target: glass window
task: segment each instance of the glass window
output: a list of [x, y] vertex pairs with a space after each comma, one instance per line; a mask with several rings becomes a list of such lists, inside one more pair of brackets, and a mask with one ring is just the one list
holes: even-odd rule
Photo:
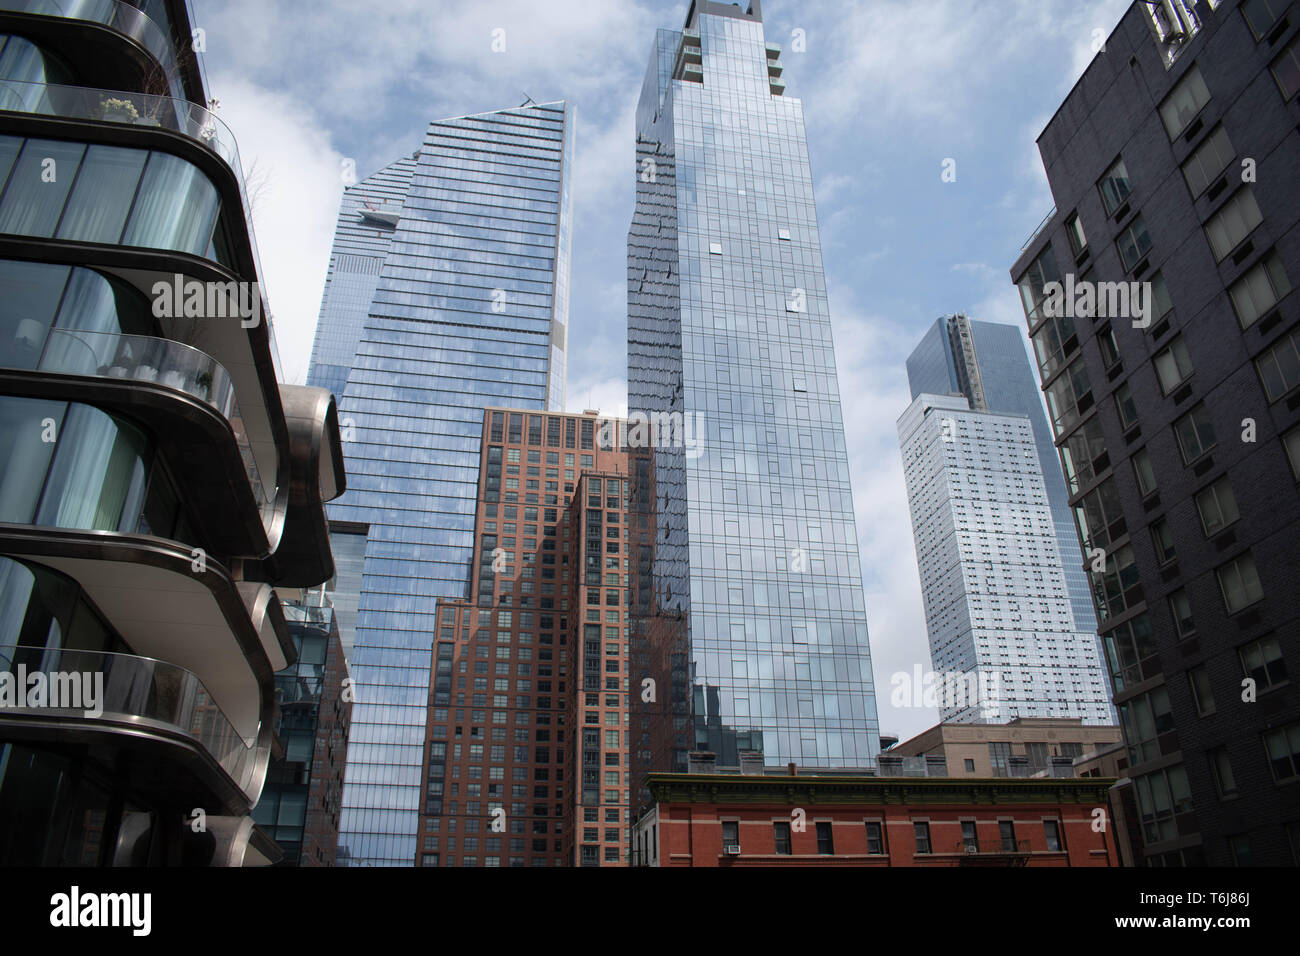
[[1197, 65], [1193, 64], [1177, 85], [1160, 105], [1160, 114], [1170, 140], [1175, 139], [1188, 126], [1210, 99], [1210, 94]]
[[1113, 215], [1132, 192], [1128, 174], [1122, 159], [1118, 159], [1107, 171], [1098, 184], [1107, 215]]
[[1149, 617], [1145, 614], [1141, 614], [1105, 633], [1102, 637], [1109, 667], [1116, 692], [1123, 691], [1125, 687], [1155, 677], [1161, 670], [1158, 655], [1152, 639], [1152, 629]]
[[1100, 462], [1105, 463], [1106, 447], [1098, 417], [1094, 416], [1085, 421], [1069, 435], [1060, 448], [1060, 454], [1065, 475], [1071, 493], [1075, 493], [1088, 484], [1096, 477]]
[[1131, 389], [1127, 382], [1123, 382], [1116, 390], [1114, 395], [1117, 411], [1122, 428], [1126, 431], [1138, 424], [1139, 420], [1135, 402], [1132, 396]]
[[1300, 775], [1300, 722], [1284, 728], [1268, 732], [1263, 735], [1266, 752], [1274, 779], [1280, 781], [1293, 779]]
[[1155, 492], [1158, 486], [1150, 456], [1145, 447], [1135, 452], [1131, 459], [1140, 492], [1144, 498]]
[[1203, 529], [1207, 537], [1216, 534], [1239, 519], [1239, 515], [1229, 479], [1225, 476], [1195, 495], [1195, 499]]
[[1289, 430], [1283, 437], [1283, 445], [1294, 475], [1300, 482], [1300, 427]]
[[23, 141], [20, 137], [0, 136], [0, 186], [4, 183], [21, 148]]
[[1140, 819], [1147, 842], [1157, 842], [1175, 838], [1178, 834], [1175, 815], [1192, 811], [1193, 805], [1185, 768], [1181, 764], [1167, 769], [1139, 777], [1135, 780]]
[[1256, 690], [1268, 690], [1287, 681], [1287, 671], [1279, 643], [1275, 637], [1266, 637], [1241, 647], [1239, 653], [1244, 673], [1256, 682]]
[[1017, 849], [1017, 843], [1014, 828], [1014, 822], [1009, 820], [1001, 820], [999, 823], [999, 832], [1002, 850], [1005, 852], [1015, 852]]
[[914, 837], [917, 854], [927, 854], [932, 852], [929, 827], [928, 822], [914, 822]]
[[206, 255], [211, 240], [219, 206], [219, 198], [215, 187], [197, 168], [175, 156], [154, 152], [150, 156], [133, 210], [123, 240], [123, 244], [177, 250], [201, 256]]
[[1174, 428], [1184, 463], [1188, 465], [1213, 448], [1217, 442], [1209, 414], [1204, 405], [1200, 404], [1176, 422]]
[[1078, 213], [1073, 213], [1065, 223], [1065, 228], [1073, 253], [1077, 258], [1087, 247], [1087, 241]]
[[1300, 35], [1294, 37], [1283, 52], [1272, 64], [1272, 71], [1284, 98], [1290, 100], [1300, 89]]
[[1147, 693], [1118, 705], [1131, 765], [1136, 765], [1153, 759], [1164, 753], [1178, 748], [1172, 740], [1162, 747], [1159, 738], [1174, 731], [1174, 724], [1167, 689], [1162, 685]]
[[1275, 401], [1288, 393], [1300, 383], [1300, 329], [1294, 329], [1256, 360], [1256, 366], [1267, 395], [1270, 402]]
[[1290, 0], [1245, 0], [1241, 6], [1242, 12], [1253, 34], [1257, 40], [1262, 39], [1281, 15], [1290, 6]]
[[1221, 261], [1249, 235], [1262, 221], [1262, 214], [1250, 188], [1246, 186], [1240, 189], [1206, 222], [1204, 229], [1217, 262]]
[[1206, 716], [1214, 712], [1216, 708], [1207, 670], [1203, 665], [1189, 669], [1187, 673], [1195, 706], [1199, 716]]
[[1157, 561], [1163, 566], [1176, 558], [1176, 550], [1169, 522], [1163, 517], [1152, 522], [1150, 529]]
[[962, 836], [963, 848], [965, 852], [971, 853], [978, 852], [979, 848], [977, 829], [976, 825], [974, 821], [960, 821]]
[[1184, 163], [1182, 169], [1185, 179], [1194, 198], [1198, 197], [1235, 157], [1236, 152], [1231, 143], [1224, 127], [1220, 124]]
[[1037, 324], [1039, 316], [1039, 307], [1045, 295], [1044, 288], [1048, 283], [1061, 281], [1061, 275], [1050, 242], [1017, 282], [1022, 298], [1022, 303], [1029, 321], [1030, 328]]
[[867, 839], [867, 853], [875, 855], [879, 855], [884, 853], [883, 829], [881, 822], [869, 821], [865, 823]]
[[1180, 640], [1192, 636], [1195, 632], [1195, 624], [1192, 615], [1189, 600], [1185, 589], [1180, 589], [1169, 595], [1168, 602], [1176, 633]]
[[43, 237], [52, 237], [69, 192], [75, 180], [85, 145], [63, 141], [33, 139], [26, 142], [14, 167], [0, 204], [0, 232]]
[[1059, 822], [1047, 819], [1044, 823], [1046, 845], [1048, 852], [1062, 852], [1063, 848], [1060, 831]]
[[1120, 235], [1116, 241], [1119, 254], [1125, 270], [1130, 271], [1140, 263], [1142, 259], [1152, 247], [1152, 243], [1140, 214]]
[[818, 847], [817, 852], [821, 855], [834, 855], [834, 849], [832, 827], [832, 823], [823, 821], [815, 823]]
[[1246, 552], [1216, 570], [1226, 609], [1231, 614], [1262, 599], [1262, 588], [1252, 554]]
[[0, 343], [3, 347], [0, 360], [6, 367], [31, 369], [37, 367], [50, 327], [53, 323], [70, 271], [68, 267], [42, 263], [8, 260], [0, 260]]
[[1229, 295], [1242, 328], [1248, 328], [1292, 290], [1280, 259], [1275, 253], [1270, 253], [1248, 271], [1229, 288]]
[[116, 243], [120, 240], [147, 155], [143, 150], [93, 145], [87, 148], [76, 182], [58, 228], [58, 238], [103, 243]]
[[775, 853], [779, 855], [790, 855], [792, 852], [791, 841], [791, 829], [789, 823], [777, 821], [773, 823], [774, 831]]
[[1194, 370], [1184, 338], [1178, 335], [1170, 344], [1155, 355], [1153, 362], [1162, 391], [1166, 396], [1173, 391], [1189, 377]]

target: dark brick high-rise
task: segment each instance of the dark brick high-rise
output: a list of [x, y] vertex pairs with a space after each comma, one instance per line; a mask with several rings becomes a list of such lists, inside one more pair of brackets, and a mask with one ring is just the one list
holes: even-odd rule
[[[1300, 852], [1300, 692], [1288, 682], [1300, 669], [1296, 595], [1300, 592], [1300, 301], [1290, 288], [1300, 280], [1300, 98], [1300, 5], [1276, 0], [1134, 3], [1038, 140], [1056, 207], [1011, 271], [1022, 295], [1084, 551], [1105, 554], [1105, 573], [1092, 573], [1095, 601], [1127, 744], [1145, 846], [1136, 855], [1147, 865], [1294, 865]], [[1151, 283], [1153, 306], [1144, 320], [1111, 294], [1104, 314], [1049, 317], [1044, 287], [1068, 279], [1074, 283]]]

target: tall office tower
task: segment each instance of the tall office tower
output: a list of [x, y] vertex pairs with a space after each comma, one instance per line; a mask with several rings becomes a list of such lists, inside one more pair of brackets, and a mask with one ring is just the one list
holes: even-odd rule
[[736, 764], [740, 750], [762, 750], [767, 763], [862, 767], [876, 758], [879, 738], [847, 454], [801, 102], [784, 97], [778, 45], [765, 43], [759, 0], [740, 5], [694, 0], [682, 31], [658, 30], [637, 111], [636, 205], [628, 241], [628, 408], [696, 429], [696, 447], [661, 428], [652, 459], [654, 496], [655, 524], [644, 558], [649, 563], [648, 598], [637, 597], [642, 615], [633, 681], [655, 680], [653, 700], [633, 693], [636, 775], [650, 769], [685, 769], [688, 750], [713, 750], [721, 763]]
[[1090, 724], [1111, 724], [1111, 710], [1094, 634], [1079, 630], [1075, 624], [1031, 422], [1026, 416], [973, 410], [965, 396], [920, 394], [899, 419], [898, 428], [933, 665], [944, 679], [935, 683], [937, 702], [944, 723], [1004, 723], [1017, 718], [1079, 718]]
[[279, 746], [272, 758], [266, 786], [252, 817], [279, 845], [284, 854], [281, 866], [334, 866], [336, 862], [345, 759], [352, 694], [345, 692], [347, 673], [335, 614], [322, 588], [305, 589], [278, 589], [281, 602], [298, 661], [276, 675], [277, 737]]
[[1290, 286], [1300, 278], [1300, 201], [1294, 172], [1300, 157], [1300, 19], [1294, 5], [1266, 0], [1134, 4], [1037, 141], [1056, 205], [1010, 272], [1020, 288], [1083, 548], [1105, 554], [1105, 571], [1093, 575], [1101, 632], [1127, 745], [1145, 845], [1139, 854], [1147, 864], [1293, 864], [1300, 860], [1300, 697], [1286, 680], [1300, 665], [1300, 567], [1295, 544], [1300, 527], [1299, 303]]
[[342, 452], [333, 402], [325, 390], [277, 385], [275, 352], [236, 140], [211, 111], [184, 1], [133, 4], [0, 3], [0, 686], [0, 863], [7, 865], [236, 865], [272, 862], [280, 850], [249, 815], [264, 789], [274, 729], [274, 672], [294, 663], [295, 650], [274, 588], [312, 586], [332, 576], [323, 503], [343, 490]]
[[628, 841], [628, 670], [629, 486], [625, 423], [595, 414], [548, 415], [512, 409], [488, 409], [483, 419], [470, 599], [438, 601], [439, 629], [433, 652], [423, 775], [424, 795], [417, 862], [421, 866], [497, 866], [624, 865]]
[[[959, 314], [937, 320], [905, 362], [913, 400], [923, 393], [938, 395], [964, 394], [973, 410], [1027, 416], [1030, 422], [1069, 593], [1076, 630], [1096, 634], [1096, 619], [1089, 585], [1057, 454], [1019, 330], [1011, 326], [968, 319], [965, 315]], [[1095, 641], [1099, 660], [1101, 653], [1100, 641]]]
[[538, 410], [562, 408], [570, 239], [572, 112], [559, 102], [433, 122], [415, 156], [395, 163], [345, 191], [308, 381], [337, 388], [352, 490], [329, 510], [341, 573], [332, 597], [342, 616], [357, 607], [350, 652], [355, 697], [340, 839], [340, 861], [354, 865], [413, 865], [429, 665], [438, 597], [468, 597], [483, 408], [492, 405]]

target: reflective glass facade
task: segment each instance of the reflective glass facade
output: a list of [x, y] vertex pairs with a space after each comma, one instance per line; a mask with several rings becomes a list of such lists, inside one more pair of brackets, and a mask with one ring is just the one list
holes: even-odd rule
[[[962, 314], [938, 319], [909, 357], [906, 364], [912, 399], [923, 393], [938, 395], [963, 394], [975, 410], [1027, 416], [1032, 430], [1067, 587], [1076, 630], [1096, 635], [1097, 623], [1088, 580], [1057, 453], [1019, 331], [1013, 326], [970, 320]], [[1097, 660], [1102, 660], [1100, 639], [1094, 641]]]
[[[429, 667], [438, 597], [467, 597], [483, 410], [489, 404], [537, 410], [562, 406], [571, 201], [567, 181], [572, 146], [571, 111], [561, 102], [433, 122], [414, 158], [391, 165], [346, 193], [308, 381], [332, 388], [339, 400], [349, 488], [330, 509], [331, 520], [368, 528], [351, 656], [355, 698], [340, 837], [340, 862], [356, 865], [411, 865], [414, 860]], [[334, 595], [340, 607], [348, 606], [348, 595]]]
[[634, 642], [633, 684], [656, 680], [655, 701], [633, 693], [634, 777], [646, 769], [684, 769], [687, 750], [713, 750], [720, 766], [735, 765], [741, 751], [760, 750], [769, 765], [863, 766], [878, 754], [878, 728], [843, 422], [801, 103], [781, 96], [779, 48], [765, 43], [758, 2], [741, 7], [700, 1], [692, 5], [685, 32], [658, 31], [637, 113], [637, 205], [629, 235], [629, 414], [679, 412], [696, 428], [697, 449], [656, 442], [652, 475], [638, 470], [632, 495], [654, 498], [653, 541], [641, 542], [638, 562], [647, 562], [649, 592], [634, 588], [641, 620]]

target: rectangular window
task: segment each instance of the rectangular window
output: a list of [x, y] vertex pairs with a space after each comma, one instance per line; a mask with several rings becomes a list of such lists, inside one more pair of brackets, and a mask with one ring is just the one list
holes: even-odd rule
[[1283, 444], [1295, 478], [1300, 482], [1300, 427], [1290, 429], [1282, 438]]
[[1194, 199], [1198, 197], [1235, 157], [1235, 153], [1224, 127], [1220, 124], [1184, 163], [1182, 169], [1186, 181]]
[[1254, 681], [1258, 691], [1271, 689], [1287, 682], [1287, 672], [1279, 643], [1274, 637], [1266, 637], [1239, 648], [1239, 654], [1244, 673]]
[[1065, 223], [1065, 227], [1072, 251], [1077, 259], [1087, 248], [1087, 241], [1078, 213], [1073, 213]]
[[928, 854], [932, 852], [929, 827], [928, 822], [914, 822], [914, 838], [917, 854]]
[[1213, 448], [1217, 442], [1208, 411], [1203, 404], [1199, 404], [1175, 423], [1174, 429], [1184, 464], [1190, 464]]
[[722, 842], [724, 846], [724, 853], [728, 847], [739, 847], [739, 821], [722, 821]]
[[1044, 820], [1044, 826], [1046, 841], [1046, 847], [1049, 852], [1063, 852], [1059, 822], [1052, 820]]
[[1250, 327], [1292, 290], [1280, 259], [1275, 253], [1271, 252], [1249, 270], [1228, 289], [1229, 295], [1240, 324], [1243, 329]]
[[1180, 639], [1185, 639], [1193, 635], [1196, 630], [1190, 607], [1190, 602], [1184, 589], [1179, 589], [1171, 594], [1168, 599], [1168, 603], [1177, 634]]
[[1161, 770], [1135, 779], [1140, 819], [1147, 842], [1158, 842], [1174, 838], [1179, 834], [1174, 816], [1194, 810], [1185, 767], [1177, 765], [1166, 770]]
[[1191, 669], [1187, 672], [1195, 706], [1199, 716], [1207, 716], [1215, 712], [1216, 708], [1207, 670], [1203, 665]]
[[1256, 360], [1256, 366], [1267, 395], [1270, 402], [1275, 401], [1288, 393], [1300, 383], [1300, 329], [1294, 329]]
[[1200, 516], [1203, 529], [1207, 537], [1216, 534], [1239, 519], [1239, 515], [1229, 479], [1225, 476], [1195, 495], [1196, 505]]
[[1139, 264], [1152, 247], [1152, 243], [1140, 214], [1117, 238], [1116, 243], [1123, 266], [1126, 271], [1130, 271]]
[[1017, 846], [1013, 821], [1005, 820], [999, 821], [1000, 840], [1003, 852], [1016, 852]]
[[1245, 0], [1241, 6], [1242, 12], [1256, 40], [1262, 39], [1270, 30], [1273, 25], [1290, 4], [1290, 0]]
[[1160, 105], [1159, 111], [1168, 135], [1171, 141], [1183, 132], [1210, 99], [1210, 94], [1197, 65], [1193, 64], [1177, 85]]
[[1139, 421], [1135, 401], [1128, 383], [1124, 382], [1115, 391], [1114, 398], [1118, 415], [1122, 428], [1127, 431], [1137, 425]]
[[832, 828], [832, 823], [828, 822], [816, 822], [816, 827], [817, 843], [818, 847], [817, 851], [819, 855], [834, 855], [834, 850]]
[[1300, 89], [1300, 34], [1292, 39], [1284, 51], [1272, 64], [1272, 71], [1284, 98], [1290, 100]]
[[979, 850], [978, 838], [976, 825], [974, 821], [962, 821], [961, 824], [962, 839], [964, 852], [971, 853], [977, 853]]
[[1173, 720], [1167, 689], [1162, 685], [1145, 694], [1120, 704], [1119, 710], [1131, 765], [1137, 765], [1153, 759], [1177, 747], [1170, 739], [1164, 747], [1160, 738], [1174, 730]]
[[1262, 599], [1262, 589], [1252, 554], [1246, 552], [1216, 570], [1227, 613], [1231, 614]]
[[1274, 779], [1278, 782], [1300, 778], [1300, 722], [1284, 728], [1265, 733], [1263, 737], [1266, 752]]
[[867, 849], [868, 854], [877, 855], [884, 854], [883, 827], [880, 822], [870, 821], [866, 823]]
[[1147, 497], [1158, 489], [1153, 466], [1147, 449], [1143, 448], [1133, 454], [1131, 461], [1135, 472], [1139, 489], [1143, 497]]
[[1222, 261], [1262, 222], [1262, 214], [1249, 186], [1245, 186], [1237, 191], [1205, 224], [1204, 230], [1217, 262]]
[[1180, 335], [1154, 356], [1153, 363], [1163, 394], [1168, 395], [1181, 385], [1194, 371], [1184, 338]]
[[792, 855], [791, 836], [791, 828], [789, 823], [777, 821], [773, 823], [774, 833], [775, 853], [778, 855]]
[[1129, 177], [1122, 159], [1118, 159], [1103, 176], [1098, 185], [1099, 190], [1108, 216], [1113, 215], [1120, 207], [1132, 192]]

